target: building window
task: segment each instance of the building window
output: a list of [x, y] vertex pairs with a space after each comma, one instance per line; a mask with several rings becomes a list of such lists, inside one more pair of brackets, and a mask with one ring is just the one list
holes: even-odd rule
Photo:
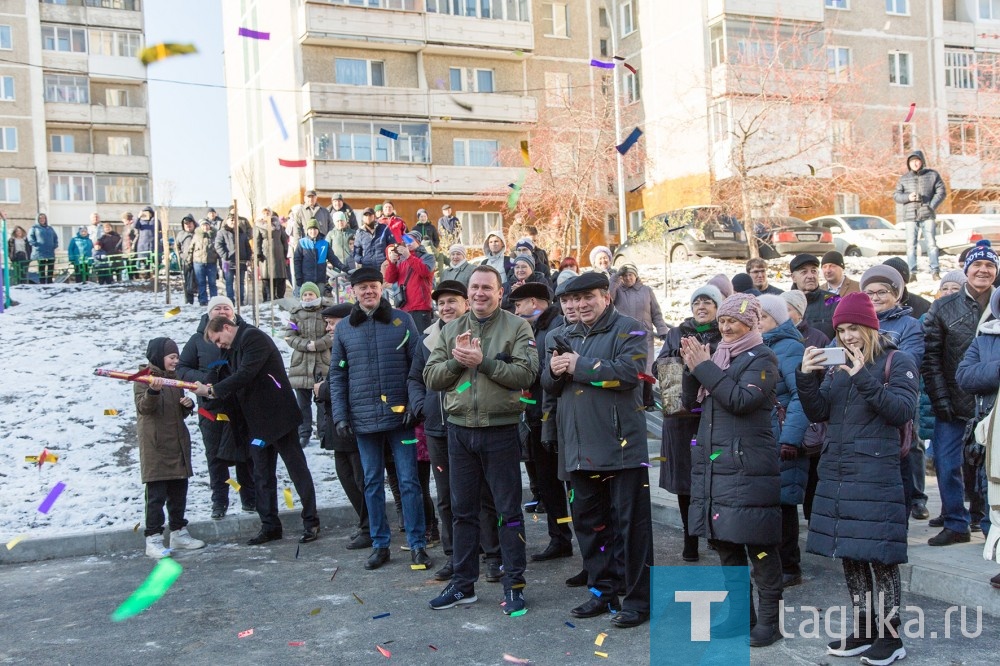
[[853, 131], [851, 120], [838, 119], [834, 119], [831, 124], [831, 140], [832, 148], [835, 154], [851, 146]]
[[602, 7], [598, 10], [599, 27], [609, 27], [608, 14], [606, 8]]
[[0, 202], [5, 203], [20, 203], [20, 181], [16, 178], [0, 178]]
[[608, 39], [599, 39], [599, 49], [601, 56], [607, 57], [609, 55], [608, 44]]
[[570, 82], [570, 77], [568, 73], [558, 72], [545, 72], [545, 84], [546, 106], [551, 107], [568, 106], [571, 97]]
[[89, 88], [87, 78], [82, 76], [47, 74], [44, 77], [44, 98], [46, 102], [89, 104]]
[[946, 49], [944, 53], [945, 81], [946, 87], [972, 90], [976, 89], [976, 56], [975, 51], [962, 49]]
[[894, 149], [898, 155], [905, 155], [916, 148], [915, 126], [911, 123], [894, 123], [892, 127], [892, 137]]
[[107, 141], [108, 149], [108, 155], [121, 156], [128, 156], [132, 155], [132, 146], [130, 137], [108, 137]]
[[13, 76], [0, 76], [0, 101], [15, 101], [15, 89]]
[[885, 0], [886, 13], [898, 15], [908, 15], [908, 0]]
[[12, 35], [11, 26], [7, 25], [0, 25], [0, 50], [12, 50]]
[[489, 93], [494, 92], [494, 71], [489, 69], [467, 68], [456, 68], [454, 67], [449, 69], [450, 91]]
[[385, 86], [384, 65], [383, 61], [341, 58], [336, 58], [335, 63], [335, 70], [336, 82], [339, 84], [365, 86]]
[[644, 209], [637, 210], [628, 212], [629, 233], [637, 231], [644, 221]]
[[531, 15], [527, 0], [477, 0], [434, 0], [426, 0], [426, 12], [431, 13], [438, 13], [475, 18], [507, 20], [512, 21], [531, 21]]
[[987, 20], [1000, 20], [1000, 0], [979, 0], [979, 18]]
[[495, 140], [461, 139], [453, 139], [453, 146], [454, 166], [469, 166], [490, 167], [499, 166], [498, 157], [499, 143]]
[[712, 137], [714, 143], [718, 143], [729, 139], [730, 135], [728, 114], [727, 101], [721, 101], [712, 105], [710, 109], [710, 118]]
[[542, 23], [544, 37], [551, 37], [568, 38], [568, 8], [566, 3], [546, 3], [542, 5], [543, 14]]
[[58, 175], [50, 174], [50, 198], [55, 201], [94, 201], [94, 181], [93, 176], [85, 175]]
[[911, 63], [911, 54], [904, 52], [893, 52], [888, 54], [889, 74], [889, 81], [890, 85], [901, 86], [908, 86], [912, 85]]
[[827, 60], [828, 72], [833, 79], [839, 81], [845, 81], [849, 80], [850, 76], [851, 52], [849, 48], [843, 47], [827, 47]]
[[18, 148], [18, 143], [17, 128], [13, 127], [0, 127], [0, 152], [16, 152]]
[[485, 243], [486, 236], [491, 233], [496, 233], [502, 236], [502, 215], [497, 212], [474, 212], [458, 211], [457, 216], [461, 222], [461, 239], [463, 244], [467, 246], [480, 247]]
[[105, 102], [108, 107], [129, 107], [129, 99], [128, 90], [122, 89], [105, 89]]
[[141, 37], [140, 33], [120, 32], [109, 30], [98, 30], [92, 29], [89, 36], [90, 42], [90, 53], [94, 55], [125, 57], [137, 57], [141, 49]]
[[42, 42], [43, 50], [62, 52], [87, 53], [87, 34], [85, 29], [53, 26], [42, 26]]
[[[429, 138], [429, 125], [425, 123], [373, 122], [358, 120], [330, 121], [320, 120], [313, 123], [313, 157], [317, 159], [351, 161], [430, 163]], [[397, 135], [395, 141], [380, 133], [382, 129]]]
[[330, 3], [371, 8], [406, 10], [413, 11], [415, 8], [414, 0], [325, 0]]
[[849, 10], [849, 0], [825, 0], [825, 7], [830, 9]]
[[960, 118], [951, 118], [948, 120], [949, 152], [952, 155], [975, 156], [979, 155], [978, 142], [978, 133], [976, 123]]
[[[140, 10], [140, 5], [139, 0], [85, 0], [85, 5], [91, 7], [136, 11]], [[65, 4], [61, 2], [57, 4]]]
[[726, 63], [725, 38], [724, 24], [717, 23], [710, 28], [710, 40], [711, 60], [712, 68]]
[[144, 177], [104, 176], [98, 176], [96, 180], [97, 188], [97, 203], [132, 203], [148, 201], [148, 179]]
[[640, 100], [640, 86], [639, 77], [631, 72], [624, 73], [623, 82], [625, 93], [625, 99], [627, 104], [631, 104]]
[[71, 153], [75, 152], [75, 143], [73, 135], [62, 135], [54, 134], [50, 136], [50, 146], [51, 152], [58, 153]]
[[608, 215], [606, 223], [607, 233], [612, 234], [617, 234], [618, 232], [617, 218], [613, 215]]
[[860, 214], [860, 203], [859, 198], [856, 194], [846, 193], [836, 193], [834, 199], [834, 214], [842, 215]]
[[620, 7], [621, 35], [624, 37], [635, 31], [635, 11], [634, 0], [622, 0]]

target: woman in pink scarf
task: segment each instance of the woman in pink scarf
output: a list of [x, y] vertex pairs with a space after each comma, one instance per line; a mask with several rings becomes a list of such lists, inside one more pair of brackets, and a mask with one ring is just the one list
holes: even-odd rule
[[[780, 473], [772, 424], [778, 369], [776, 355], [764, 344], [759, 328], [762, 307], [754, 296], [737, 292], [724, 300], [718, 310], [718, 326], [723, 339], [711, 357], [708, 347], [689, 337], [682, 340], [681, 356], [685, 364], [683, 402], [690, 411], [701, 408], [702, 414], [696, 439], [692, 441], [691, 499], [688, 524], [690, 533], [707, 538], [719, 555], [731, 601], [727, 620], [712, 628], [712, 637], [749, 635], [751, 647], [764, 647], [781, 638], [777, 618], [782, 597], [782, 570], [777, 547], [781, 540]], [[746, 575], [748, 560], [758, 589], [759, 605], [755, 611]]]

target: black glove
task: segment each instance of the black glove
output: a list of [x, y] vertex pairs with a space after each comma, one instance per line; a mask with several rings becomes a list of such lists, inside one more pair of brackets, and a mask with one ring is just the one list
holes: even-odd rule
[[933, 411], [936, 418], [946, 421], [955, 421], [955, 415], [950, 402], [945, 400], [936, 402], [933, 405]]
[[656, 337], [662, 342], [666, 342], [667, 338], [667, 334], [663, 334], [661, 335], [657, 335]]
[[341, 439], [354, 438], [354, 433], [353, 429], [348, 421], [344, 420], [345, 421], [340, 421], [336, 424], [336, 428], [337, 434]]
[[783, 443], [780, 448], [780, 459], [783, 461], [789, 461], [796, 460], [799, 455], [799, 451], [797, 447]]
[[558, 445], [557, 441], [553, 441], [541, 441], [541, 448], [548, 453], [553, 454], [558, 452]]
[[258, 254], [257, 257], [258, 261], [264, 263], [262, 262], [266, 262], [266, 258], [264, 254]]
[[417, 417], [408, 409], [403, 414], [402, 428], [407, 429], [413, 428], [418, 422]]

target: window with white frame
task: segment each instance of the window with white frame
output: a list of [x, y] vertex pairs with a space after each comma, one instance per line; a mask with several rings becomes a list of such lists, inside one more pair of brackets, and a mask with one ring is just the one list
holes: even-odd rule
[[498, 157], [499, 143], [495, 140], [471, 139], [453, 139], [453, 157], [455, 166], [469, 166], [488, 167], [499, 166]]
[[20, 203], [21, 199], [20, 194], [20, 182], [18, 178], [0, 178], [0, 202], [5, 203]]
[[912, 86], [911, 54], [904, 52], [892, 52], [888, 54], [889, 76], [889, 81], [890, 85], [901, 86]]
[[545, 82], [546, 106], [550, 107], [567, 106], [571, 98], [570, 77], [569, 73], [559, 72], [545, 72], [544, 78]]
[[977, 205], [979, 205], [980, 213], [985, 214], [996, 214], [1000, 213], [1000, 202], [993, 201], [991, 202], [981, 202]]
[[979, 18], [986, 20], [1000, 20], [1000, 0], [979, 0]]
[[0, 25], [0, 50], [12, 50], [12, 31], [10, 25]]
[[83, 104], [89, 104], [89, 84], [86, 76], [81, 76], [57, 74], [44, 74], [44, 101], [49, 102]]
[[609, 27], [609, 22], [607, 10], [605, 7], [599, 7], [598, 12], [599, 26], [605, 28]]
[[834, 80], [841, 81], [849, 80], [850, 76], [851, 54], [851, 50], [846, 47], [827, 47], [827, 61], [828, 73]]
[[437, 13], [474, 18], [530, 22], [531, 16], [528, 0], [464, 0], [426, 0], [425, 4], [427, 13]]
[[977, 70], [976, 53], [971, 49], [944, 49], [944, 63], [945, 85], [950, 88], [974, 90], [977, 86]]
[[343, 58], [335, 58], [335, 75], [337, 84], [364, 86], [385, 86], [384, 65], [383, 61]]
[[[137, 11], [140, 9], [140, 0], [85, 0], [84, 5], [91, 7], [96, 7], [109, 9], [113, 9]], [[65, 4], [60, 2], [59, 4]]]
[[413, 11], [415, 8], [415, 0], [325, 0], [330, 3], [371, 8], [406, 10]]
[[[324, 160], [424, 163], [430, 163], [429, 138], [429, 125], [425, 123], [373, 122], [362, 120], [315, 120], [312, 125], [313, 158]], [[396, 135], [396, 139], [385, 136], [381, 129]]]
[[618, 234], [617, 216], [608, 214], [606, 224], [608, 234]]
[[629, 232], [633, 232], [639, 229], [644, 220], [644, 209], [637, 210], [628, 212]]
[[107, 138], [107, 145], [108, 155], [121, 156], [128, 156], [132, 155], [132, 148], [131, 137], [116, 137], [112, 136]]
[[728, 113], [728, 102], [723, 100], [713, 104], [709, 110], [712, 139], [715, 144], [726, 140], [730, 138], [729, 120]]
[[621, 0], [620, 8], [620, 32], [623, 37], [633, 33], [636, 27], [635, 16], [635, 5], [634, 0]]
[[893, 146], [897, 155], [905, 155], [917, 148], [916, 140], [915, 125], [911, 123], [902, 122], [892, 124], [892, 136]]
[[96, 181], [97, 203], [131, 203], [148, 201], [149, 178], [130, 176], [97, 176]]
[[89, 175], [62, 175], [50, 174], [50, 198], [55, 201], [94, 201], [94, 177]]
[[90, 46], [90, 53], [94, 55], [125, 57], [137, 57], [141, 49], [141, 34], [137, 33], [106, 30], [91, 29], [89, 34]]
[[623, 85], [625, 93], [625, 100], [627, 104], [631, 104], [640, 100], [640, 84], [639, 77], [631, 72], [626, 71], [623, 76]]
[[129, 97], [128, 90], [124, 89], [109, 89], [111, 88], [105, 90], [105, 102], [108, 107], [129, 107]]
[[569, 37], [568, 30], [568, 6], [565, 2], [554, 3], [544, 3], [542, 6], [543, 15], [542, 22], [543, 34], [547, 37], [554, 37], [565, 38]]
[[451, 91], [490, 93], [494, 92], [494, 71], [490, 69], [458, 67], [450, 67], [449, 72], [449, 85]]
[[980, 89], [994, 91], [1000, 90], [1000, 53], [984, 51], [980, 51], [975, 53], [976, 86]]
[[725, 38], [725, 33], [724, 24], [720, 22], [710, 27], [710, 42], [711, 60], [712, 68], [724, 64], [726, 61]]
[[18, 139], [17, 128], [13, 127], [0, 127], [0, 152], [16, 152], [18, 148]]
[[964, 118], [949, 118], [948, 123], [949, 151], [950, 155], [976, 156], [979, 154], [978, 141], [978, 129], [975, 122]]
[[15, 101], [15, 91], [14, 76], [0, 76], [0, 101]]
[[42, 50], [62, 52], [87, 53], [87, 34], [85, 29], [59, 26], [46, 26], [42, 25]]
[[860, 202], [859, 198], [856, 194], [848, 193], [837, 193], [834, 197], [834, 214], [845, 215], [860, 214]]
[[908, 0], [885, 0], [886, 14], [903, 15], [908, 15]]
[[56, 153], [71, 153], [75, 152], [75, 141], [72, 135], [51, 134], [50, 137], [50, 151]]
[[849, 0], [825, 0], [825, 7], [830, 9], [849, 10]]
[[497, 212], [482, 212], [460, 211], [456, 213], [461, 222], [461, 240], [464, 245], [472, 247], [482, 247], [488, 234], [495, 233], [502, 236], [502, 215]]

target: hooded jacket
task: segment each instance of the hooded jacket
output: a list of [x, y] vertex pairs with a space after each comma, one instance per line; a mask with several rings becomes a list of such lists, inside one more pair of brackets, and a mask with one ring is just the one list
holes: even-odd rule
[[257, 252], [257, 260], [260, 264], [260, 278], [265, 282], [270, 279], [283, 280], [287, 278], [287, 268], [286, 261], [289, 245], [289, 238], [276, 215], [272, 215], [269, 220], [260, 219], [255, 223], [253, 247]]
[[205, 230], [203, 226], [199, 226], [194, 233], [191, 249], [192, 262], [203, 264], [214, 264], [218, 262], [219, 257], [215, 247], [215, 240], [216, 232], [212, 229]]
[[[136, 382], [132, 384], [137, 413], [137, 430], [139, 449], [141, 479], [143, 483], [165, 480], [186, 479], [192, 477], [191, 446], [190, 436], [184, 420], [192, 410], [183, 406], [180, 401], [184, 396], [184, 389], [165, 386], [159, 391], [154, 391], [147, 384]], [[167, 373], [152, 364], [140, 366], [149, 369], [151, 376], [173, 378], [175, 373]]]
[[[330, 350], [332, 346], [332, 337], [326, 333], [326, 325], [320, 311], [333, 302], [320, 299], [314, 301], [315, 307], [307, 308], [297, 299], [284, 299], [283, 308], [289, 300], [290, 320], [283, 333], [285, 341], [293, 350], [288, 373], [290, 384], [293, 389], [312, 390], [315, 383], [321, 381], [328, 372], [330, 363]], [[314, 351], [308, 351], [308, 345], [311, 341], [314, 345]]]
[[[776, 408], [772, 414], [772, 425], [779, 452], [781, 445], [789, 445], [801, 449], [807, 428], [809, 424], [799, 399], [796, 381], [796, 371], [801, 365], [804, 349], [801, 335], [790, 319], [762, 335], [764, 342], [774, 353], [777, 358], [779, 373], [775, 390], [778, 403], [785, 409], [784, 424], [780, 423]], [[785, 505], [795, 505], [803, 503], [809, 470], [809, 459], [801, 454], [796, 460], [780, 460], [781, 486], [781, 503]]]
[[55, 252], [59, 246], [58, 235], [48, 222], [45, 226], [37, 222], [32, 227], [27, 236], [28, 243], [33, 250], [36, 259], [51, 259], [55, 257]]
[[[511, 259], [506, 254], [506, 244], [502, 236], [496, 233], [489, 233], [486, 238], [483, 247], [484, 256], [483, 265], [488, 265], [493, 267], [500, 273], [502, 280], [506, 281], [511, 271], [512, 265]], [[493, 237], [500, 239], [502, 246], [500, 252], [496, 254], [491, 253], [489, 247], [489, 240]]]
[[162, 240], [156, 238], [156, 221], [155, 212], [151, 207], [147, 206], [141, 212], [149, 214], [149, 219], [143, 220], [141, 216], [135, 219], [132, 230], [135, 235], [135, 242], [132, 249], [135, 253], [153, 253], [157, 246], [162, 254]]
[[919, 369], [922, 362], [925, 348], [924, 334], [921, 323], [912, 316], [912, 309], [898, 304], [878, 314], [880, 326], [879, 331], [891, 340], [897, 348], [910, 354]]
[[401, 258], [398, 262], [388, 261], [385, 273], [386, 282], [399, 284], [400, 288], [405, 287], [406, 300], [401, 309], [408, 312], [428, 311], [432, 310], [431, 295], [433, 284], [433, 273], [420, 254], [412, 252], [405, 260]]
[[386, 258], [386, 247], [396, 242], [394, 236], [387, 226], [378, 222], [371, 230], [363, 225], [358, 229], [355, 235], [354, 257], [356, 265], [380, 270], [382, 263]]
[[475, 267], [467, 261], [463, 261], [458, 267], [453, 267], [449, 265], [441, 274], [441, 281], [450, 280], [455, 280], [460, 282], [467, 287], [473, 271]]
[[[236, 236], [233, 231], [238, 228], [239, 246], [239, 262], [245, 262], [253, 259], [248, 236], [241, 223], [230, 228], [224, 222], [216, 234], [214, 244], [215, 250], [221, 260], [232, 263], [236, 261]], [[230, 266], [230, 271], [235, 270], [234, 266]]]
[[[914, 150], [906, 157], [906, 165], [907, 171], [898, 180], [893, 198], [896, 203], [903, 206], [904, 222], [922, 221], [928, 219], [934, 219], [936, 210], [943, 201], [946, 195], [945, 185], [938, 172], [932, 169], [926, 168], [926, 160], [922, 151]], [[913, 171], [909, 166], [909, 160], [914, 157], [920, 158], [923, 167], [918, 171]], [[919, 198], [916, 202], [910, 201], [910, 195], [915, 192]]]
[[68, 248], [68, 261], [74, 265], [79, 264], [87, 263], [91, 260], [93, 253], [93, 241], [87, 236], [83, 236], [78, 232], [71, 241]]

